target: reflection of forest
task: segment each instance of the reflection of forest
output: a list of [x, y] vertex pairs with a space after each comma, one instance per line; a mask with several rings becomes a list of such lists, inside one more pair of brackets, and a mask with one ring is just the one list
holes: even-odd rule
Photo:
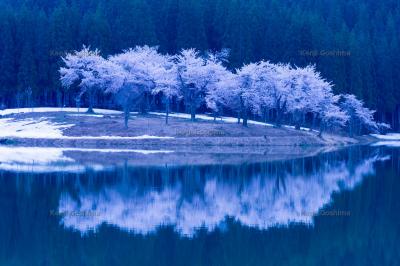
[[[269, 265], [310, 265], [366, 265], [399, 264], [399, 211], [399, 150], [371, 150], [367, 148], [352, 148], [344, 151], [324, 154], [316, 157], [280, 162], [231, 166], [159, 168], [129, 167], [103, 172], [90, 171], [83, 174], [18, 174], [2, 171], [0, 179], [1, 211], [0, 230], [0, 265], [6, 265], [12, 258], [17, 266], [30, 261], [41, 261], [43, 265], [108, 265], [118, 263], [124, 265], [187, 265], [187, 261], [203, 261], [207, 265]], [[49, 211], [80, 211], [93, 210], [96, 215], [79, 216], [69, 215], [63, 217], [51, 216]], [[301, 211], [315, 213], [319, 211], [349, 211], [349, 216], [316, 216], [312, 219]], [[197, 227], [202, 227], [192, 238], [182, 237], [182, 233], [191, 236]], [[86, 231], [90, 228], [96, 228], [96, 233]], [[127, 234], [125, 229], [136, 234]], [[79, 256], [70, 256], [66, 254], [79, 254]]]

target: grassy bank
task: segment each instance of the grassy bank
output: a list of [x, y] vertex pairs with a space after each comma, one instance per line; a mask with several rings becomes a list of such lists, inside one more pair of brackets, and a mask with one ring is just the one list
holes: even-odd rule
[[359, 140], [342, 136], [325, 134], [321, 139], [317, 132], [306, 130], [296, 130], [289, 127], [276, 128], [268, 124], [255, 123], [245, 127], [236, 123], [223, 121], [219, 119], [215, 121], [211, 120], [198, 119], [195, 123], [187, 119], [178, 117], [171, 117], [167, 126], [163, 116], [156, 114], [140, 115], [136, 114], [130, 119], [128, 128], [124, 127], [122, 114], [118, 112], [92, 115], [82, 113], [70, 112], [30, 112], [26, 113], [9, 114], [0, 119], [2, 130], [0, 137], [3, 143], [10, 143], [22, 145], [69, 147], [125, 147], [130, 148], [157, 147], [178, 150], [188, 146], [207, 147], [238, 147], [255, 147], [278, 146], [340, 146], [359, 143]]

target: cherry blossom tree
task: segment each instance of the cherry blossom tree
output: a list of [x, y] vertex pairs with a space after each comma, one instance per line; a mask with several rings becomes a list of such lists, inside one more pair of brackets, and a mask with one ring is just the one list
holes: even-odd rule
[[157, 47], [142, 46], [138, 46], [132, 49], [129, 49], [120, 54], [109, 57], [109, 61], [115, 65], [118, 66], [114, 74], [115, 75], [113, 84], [107, 91], [115, 94], [120, 104], [124, 106], [125, 120], [125, 125], [127, 128], [131, 107], [134, 105], [140, 104], [140, 109], [142, 113], [146, 113], [148, 108], [150, 95], [157, 92], [161, 88], [166, 91], [167, 84], [173, 82], [173, 77], [174, 69], [171, 65], [171, 60], [157, 51]]
[[282, 112], [283, 114], [285, 103], [282, 106], [280, 99], [287, 98], [286, 87], [279, 78], [278, 72], [278, 68], [282, 66], [273, 64], [267, 61], [262, 61], [257, 64], [258, 67], [254, 69], [253, 76], [255, 87], [257, 91], [257, 96], [259, 100], [260, 105], [258, 109], [258, 113], [264, 117], [264, 121], [266, 122], [269, 115], [270, 111], [275, 109], [278, 112]]
[[321, 73], [317, 72], [314, 65], [310, 65], [303, 68], [296, 67], [291, 69], [292, 78], [290, 80], [293, 82], [288, 99], [288, 112], [292, 114], [295, 121], [296, 129], [300, 129], [301, 124], [304, 124], [306, 114], [311, 114], [313, 119], [312, 127], [314, 126], [315, 120], [319, 119], [322, 128], [331, 124], [343, 124], [347, 120], [346, 118], [337, 105], [339, 98], [332, 93], [332, 84], [321, 77]]
[[137, 101], [140, 105], [140, 110], [142, 113], [146, 113], [148, 106], [148, 101], [152, 90], [155, 86], [153, 75], [154, 68], [157, 68], [160, 60], [162, 60], [162, 56], [157, 51], [157, 47], [142, 46], [138, 46], [127, 50], [119, 54], [109, 57], [109, 60], [115, 64], [120, 66], [124, 73], [122, 73], [123, 81], [120, 90], [128, 90], [133, 95], [135, 95]]
[[288, 107], [288, 103], [294, 82], [293, 83], [292, 67], [288, 64], [273, 64], [267, 63], [264, 67], [265, 75], [270, 78], [270, 84], [268, 87], [268, 94], [269, 100], [275, 110], [276, 114], [276, 127], [281, 125], [284, 113], [286, 112]]
[[152, 94], [156, 95], [157, 94], [162, 94], [163, 99], [165, 104], [166, 114], [165, 123], [168, 124], [168, 121], [170, 109], [170, 105], [173, 98], [179, 98], [181, 97], [179, 88], [177, 68], [173, 61], [173, 57], [168, 55], [164, 55], [161, 64], [152, 71], [153, 77], [154, 77], [155, 85], [154, 89], [152, 90]]
[[290, 86], [290, 92], [288, 95], [288, 100], [287, 111], [291, 114], [294, 119], [296, 129], [300, 130], [300, 126], [304, 123], [306, 114], [315, 111], [319, 104], [316, 100], [323, 96], [319, 94], [323, 91], [323, 86], [328, 86], [330, 85], [321, 78], [319, 73], [315, 71], [315, 66], [308, 66], [304, 68], [297, 67], [289, 69], [291, 70], [289, 75], [292, 82]]
[[207, 58], [205, 63], [207, 84], [206, 87], [206, 97], [205, 95], [206, 106], [213, 111], [214, 121], [216, 120], [217, 115], [226, 104], [226, 95], [232, 87], [228, 84], [232, 81], [233, 74], [222, 64], [227, 61], [227, 57], [229, 54], [226, 50], [221, 52], [213, 53], [208, 53]]
[[229, 109], [237, 114], [238, 124], [240, 124], [241, 118], [241, 110], [240, 97], [238, 93], [239, 80], [236, 74], [229, 71], [226, 71], [223, 78], [217, 82], [215, 84], [212, 88], [208, 90], [206, 98], [207, 107], [213, 110], [214, 114], [219, 112], [223, 108]]
[[100, 51], [98, 49], [92, 50], [88, 47], [84, 46], [80, 51], [76, 51], [69, 53], [62, 59], [66, 67], [61, 67], [59, 71], [60, 73], [60, 80], [63, 87], [69, 88], [74, 85], [77, 84], [80, 89], [80, 96], [87, 94], [89, 103], [88, 113], [93, 113], [94, 100], [96, 92], [101, 91], [104, 87], [104, 80], [100, 77], [101, 73], [98, 72], [96, 68], [102, 65], [106, 60], [100, 55]]
[[340, 105], [343, 111], [349, 116], [349, 120], [347, 124], [350, 136], [361, 133], [363, 129], [367, 131], [378, 131], [378, 126], [373, 117], [375, 111], [369, 109], [369, 108], [365, 107], [363, 101], [356, 98], [356, 96], [351, 94], [347, 94], [345, 95], [341, 95], [341, 101]]
[[208, 75], [209, 73], [206, 66], [206, 59], [200, 55], [199, 51], [195, 49], [184, 49], [176, 57], [176, 62], [177, 66], [179, 87], [185, 103], [190, 112], [192, 121], [195, 121], [196, 110], [204, 103], [206, 94], [207, 93], [206, 89], [209, 82]]
[[251, 113], [255, 114], [259, 113], [261, 104], [259, 85], [256, 81], [257, 74], [259, 71], [260, 63], [251, 63], [245, 65], [241, 68], [236, 71], [237, 87], [231, 92], [237, 97], [239, 104], [239, 111], [243, 120], [243, 126], [248, 126], [248, 115]]
[[319, 102], [317, 114], [320, 121], [320, 129], [319, 136], [322, 136], [322, 133], [328, 128], [339, 127], [343, 127], [349, 121], [349, 116], [338, 106], [338, 102], [341, 96], [335, 95], [330, 91], [326, 91], [326, 94], [321, 94], [319, 98]]
[[320, 126], [320, 134], [328, 128], [348, 126], [350, 135], [364, 131], [388, 130], [387, 125], [376, 123], [373, 117], [374, 111], [364, 107], [364, 104], [353, 95], [335, 95], [332, 89], [333, 85], [322, 77], [313, 64], [302, 68], [286, 64], [274, 64], [267, 61], [246, 64], [232, 72], [225, 67], [229, 53], [225, 50], [214, 53], [209, 52], [202, 56], [196, 49], [184, 49], [177, 55], [172, 56], [159, 53], [157, 47], [139, 46], [126, 50], [119, 54], [111, 56], [106, 59], [101, 56], [99, 50], [92, 50], [84, 46], [82, 50], [68, 54], [63, 59], [65, 67], [60, 68], [60, 81], [66, 89], [76, 85], [80, 88], [80, 96], [86, 94], [89, 98], [89, 112], [93, 112], [93, 100], [96, 92], [112, 93], [124, 110], [125, 126], [127, 127], [132, 106], [138, 106], [143, 114], [149, 109], [149, 98], [153, 95], [160, 95], [164, 100], [166, 111], [166, 124], [168, 124], [171, 100], [175, 98], [183, 100], [191, 115], [191, 121], [195, 120], [196, 112], [199, 107], [204, 106], [213, 112], [215, 120], [218, 113], [223, 109], [229, 109], [238, 114], [238, 124], [243, 118], [243, 127], [248, 125], [248, 117], [251, 113], [256, 117], [264, 116], [264, 121], [271, 110], [276, 114], [276, 125], [281, 126], [284, 116], [293, 118], [297, 129], [306, 122], [305, 116], [312, 115], [312, 129], [318, 121]]

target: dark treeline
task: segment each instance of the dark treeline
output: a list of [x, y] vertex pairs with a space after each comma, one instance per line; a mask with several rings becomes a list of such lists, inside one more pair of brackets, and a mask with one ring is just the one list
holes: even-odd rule
[[[323, 76], [334, 83], [336, 93], [352, 93], [363, 99], [370, 108], [378, 110], [375, 118], [399, 128], [400, 120], [400, 91], [397, 87], [400, 82], [400, 3], [396, 0], [338, 0], [334, 1], [290, 0], [87, 0], [0, 0], [0, 104], [5, 107], [26, 106], [30, 101], [35, 105], [75, 105], [73, 91], [63, 91], [60, 85], [58, 72], [61, 62], [60, 57], [73, 50], [81, 48], [85, 44], [100, 49], [105, 56], [136, 45], [158, 45], [161, 52], [175, 53], [182, 48], [194, 47], [203, 50], [217, 50], [228, 47], [231, 51], [230, 68], [238, 67], [243, 63], [265, 59], [274, 62], [288, 62], [302, 67], [309, 63], [315, 63]], [[104, 105], [104, 99], [99, 98], [99, 105]]]

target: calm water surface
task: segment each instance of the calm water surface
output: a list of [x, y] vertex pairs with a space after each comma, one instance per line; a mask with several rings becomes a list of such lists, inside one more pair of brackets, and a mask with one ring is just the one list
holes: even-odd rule
[[[239, 164], [173, 165], [138, 166], [123, 160], [119, 163], [79, 163], [68, 151], [23, 149], [0, 147], [0, 265], [242, 265], [400, 265], [400, 149], [384, 147], [356, 147], [305, 158], [271, 162], [253, 162], [246, 160]], [[113, 154], [101, 155], [113, 158]]]

